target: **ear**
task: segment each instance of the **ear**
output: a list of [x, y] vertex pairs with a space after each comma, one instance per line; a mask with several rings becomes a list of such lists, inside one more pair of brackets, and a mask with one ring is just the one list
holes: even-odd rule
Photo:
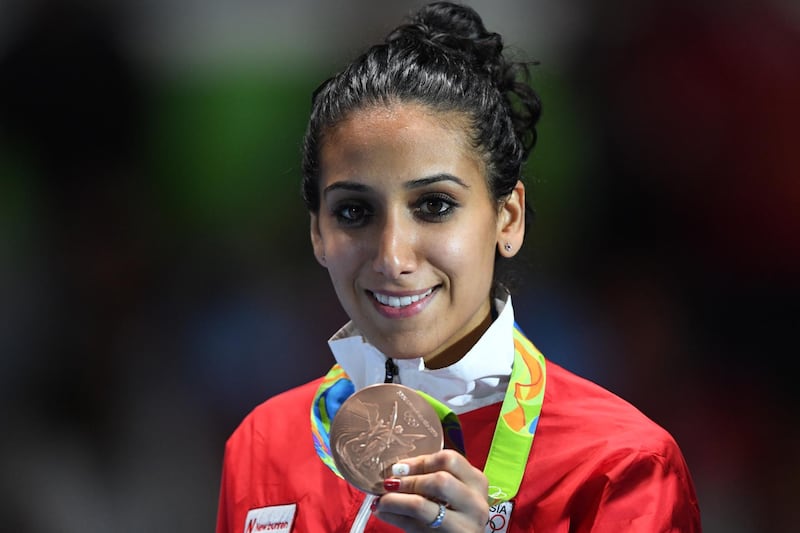
[[314, 213], [310, 213], [310, 235], [314, 254], [318, 262], [324, 267], [326, 267], [325, 249], [319, 226], [319, 220], [318, 215]]
[[525, 190], [524, 185], [521, 181], [517, 181], [516, 185], [507, 199], [505, 199], [498, 214], [497, 227], [497, 245], [499, 253], [504, 257], [509, 258], [517, 254], [523, 244], [525, 229]]

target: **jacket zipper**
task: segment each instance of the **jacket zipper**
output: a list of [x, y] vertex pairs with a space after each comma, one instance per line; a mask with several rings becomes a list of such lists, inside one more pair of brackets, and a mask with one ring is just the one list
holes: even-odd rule
[[363, 502], [358, 512], [350, 530], [350, 533], [363, 533], [365, 529], [370, 516], [371, 516], [371, 507], [372, 503], [377, 497], [371, 494], [366, 494]]
[[393, 383], [395, 376], [400, 372], [397, 366], [394, 362], [392, 358], [387, 358], [385, 365], [385, 378], [384, 383]]

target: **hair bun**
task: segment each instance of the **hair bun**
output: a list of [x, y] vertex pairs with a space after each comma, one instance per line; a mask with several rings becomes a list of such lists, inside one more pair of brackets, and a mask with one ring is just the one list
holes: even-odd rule
[[465, 58], [474, 70], [487, 72], [498, 83], [503, 77], [497, 75], [502, 72], [504, 62], [502, 56], [503, 45], [501, 35], [487, 31], [479, 14], [467, 6], [445, 2], [436, 2], [425, 6], [418, 11], [409, 24], [403, 25], [394, 30], [386, 39], [387, 43], [401, 42], [410, 44], [414, 42], [426, 44], [446, 52], [455, 53]]
[[502, 96], [508, 108], [515, 132], [528, 153], [536, 141], [535, 126], [541, 114], [541, 103], [539, 97], [529, 84], [529, 72], [527, 63], [510, 61], [504, 57], [502, 37], [497, 33], [487, 31], [479, 14], [470, 7], [448, 2], [434, 2], [423, 7], [415, 14], [410, 23], [400, 26], [387, 36], [386, 42], [390, 47], [397, 46], [415, 49], [421, 54], [426, 55], [423, 49], [428, 49], [426, 60], [436, 62], [444, 55], [447, 63], [451, 57], [461, 57], [472, 73], [486, 76]]

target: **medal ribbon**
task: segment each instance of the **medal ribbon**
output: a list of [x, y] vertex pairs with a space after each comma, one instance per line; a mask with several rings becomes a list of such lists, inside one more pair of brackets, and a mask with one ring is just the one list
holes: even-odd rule
[[[526, 466], [540, 416], [546, 381], [544, 357], [525, 336], [515, 323], [513, 333], [515, 352], [511, 375], [499, 415], [484, 471], [489, 481], [488, 502], [492, 505], [509, 500], [517, 494]], [[337, 363], [324, 378], [313, 400], [311, 411], [311, 424], [314, 443], [318, 456], [337, 476], [341, 477], [330, 452], [329, 432], [332, 420], [341, 405], [356, 389], [342, 368]], [[431, 404], [442, 422], [446, 446], [464, 453], [463, 438], [457, 416], [445, 405], [427, 394], [417, 391]]]

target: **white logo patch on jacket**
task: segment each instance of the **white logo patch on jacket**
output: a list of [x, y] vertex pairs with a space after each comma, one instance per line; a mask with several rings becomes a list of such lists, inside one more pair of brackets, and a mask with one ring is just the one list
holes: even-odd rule
[[249, 510], [245, 520], [244, 530], [243, 533], [257, 533], [261, 532], [282, 533], [287, 533], [291, 531], [292, 526], [296, 511], [296, 504], [289, 504], [285, 505], [272, 506]]
[[513, 507], [513, 502], [509, 501], [499, 503], [490, 507], [489, 518], [486, 525], [485, 532], [488, 533], [504, 533], [507, 531]]

